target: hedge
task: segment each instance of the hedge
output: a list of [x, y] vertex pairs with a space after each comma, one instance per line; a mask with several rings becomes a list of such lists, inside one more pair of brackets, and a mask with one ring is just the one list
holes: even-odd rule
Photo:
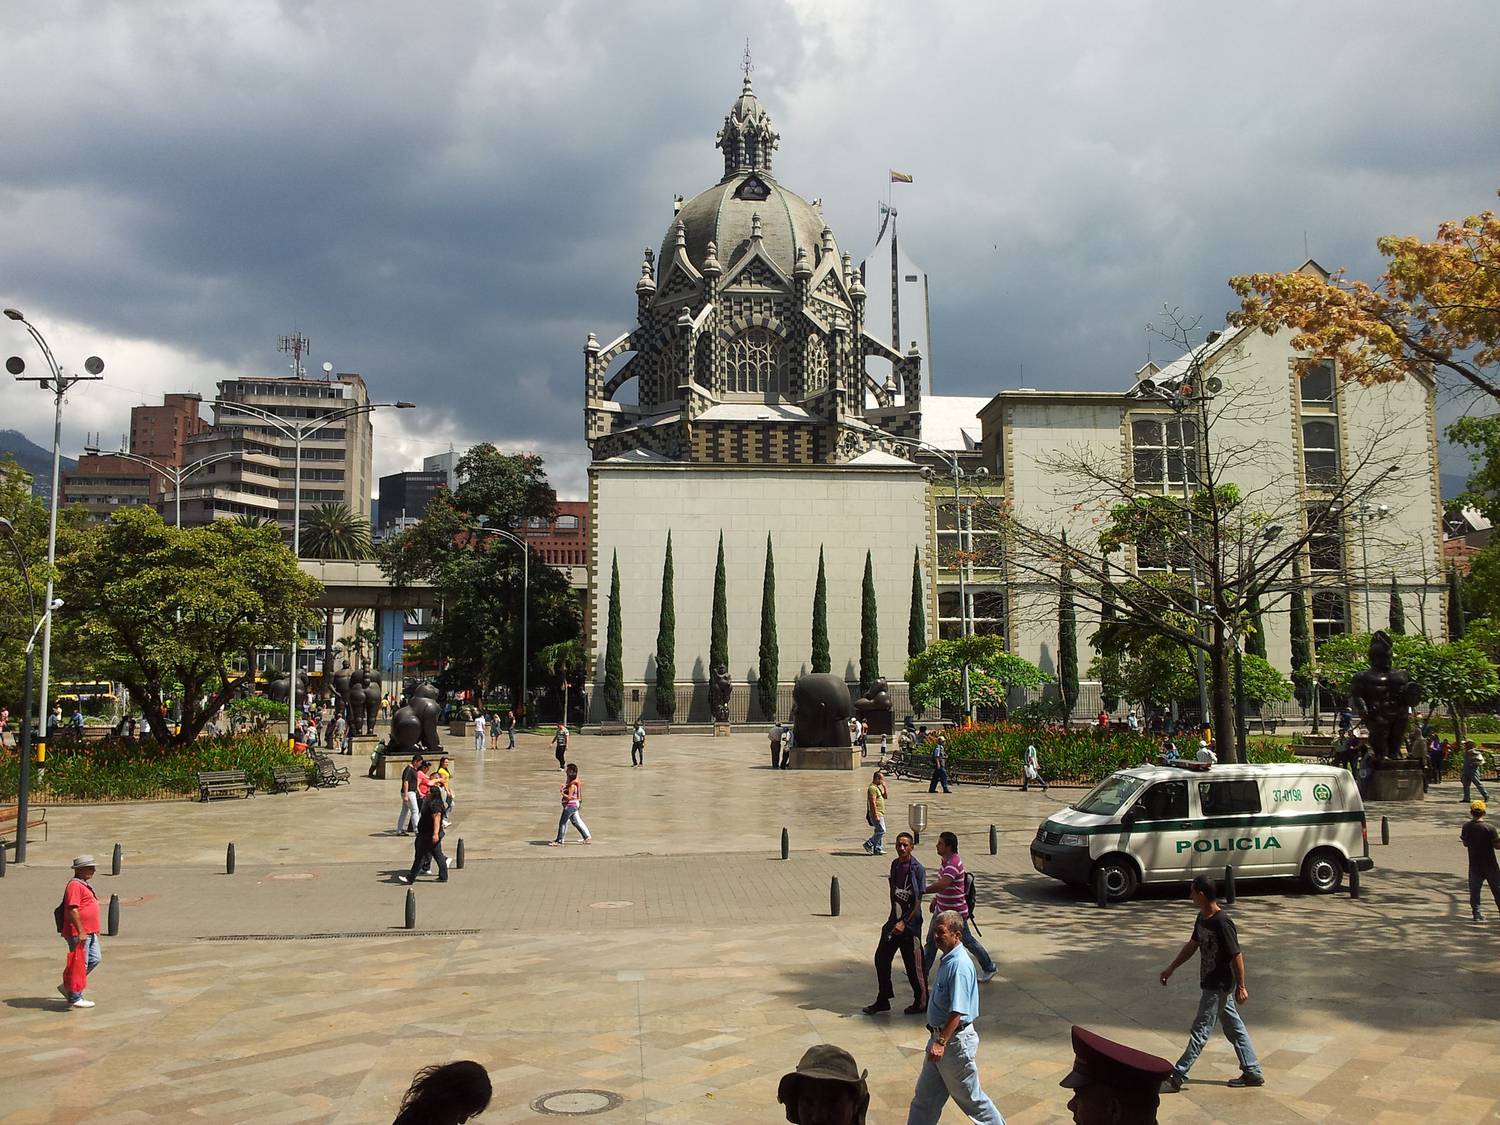
[[[165, 798], [197, 794], [196, 772], [209, 770], [244, 769], [260, 790], [269, 790], [275, 768], [307, 764], [307, 758], [292, 751], [284, 738], [264, 731], [202, 738], [185, 747], [165, 747], [151, 740], [111, 741], [50, 749], [44, 769], [34, 770], [32, 800], [42, 803], [49, 801], [97, 801]], [[13, 749], [0, 753], [0, 800], [15, 800], [18, 792], [19, 756]]]

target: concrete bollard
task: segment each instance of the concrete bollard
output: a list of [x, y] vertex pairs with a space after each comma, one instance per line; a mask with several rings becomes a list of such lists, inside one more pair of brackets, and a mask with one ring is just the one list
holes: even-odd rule
[[463, 838], [459, 838], [456, 845], [455, 867], [459, 869], [463, 868], [465, 864], [465, 851]]
[[1389, 845], [1390, 841], [1390, 828], [1388, 816], [1382, 816], [1381, 821], [1381, 841], [1382, 845]]
[[783, 827], [781, 834], [780, 851], [781, 849], [781, 859], [786, 861], [789, 857], [789, 833], [787, 828]]
[[1097, 906], [1103, 908], [1109, 905], [1108, 893], [1103, 870], [1096, 872], [1093, 879], [1094, 898]]
[[405, 900], [404, 927], [409, 930], [416, 928], [416, 901], [414, 891], [408, 887]]
[[107, 923], [107, 936], [114, 937], [118, 935], [119, 929], [120, 904], [118, 895], [112, 893], [108, 904]]
[[226, 854], [226, 874], [231, 875], [235, 873], [236, 867], [235, 845], [231, 842], [227, 845]]
[[122, 844], [116, 843], [113, 850], [111, 865], [111, 876], [120, 876], [122, 865]]
[[837, 876], [831, 877], [830, 892], [830, 914], [834, 917], [839, 917], [841, 910], [841, 898], [839, 880]]
[[1360, 889], [1360, 872], [1358, 866], [1351, 864], [1349, 868], [1349, 896], [1352, 900], [1361, 898]]
[[3, 878], [6, 872], [7, 862], [8, 844], [4, 842], [0, 842], [0, 878]]
[[992, 823], [989, 832], [989, 846], [990, 854], [995, 856], [998, 852], [998, 838], [997, 827]]
[[1235, 877], [1232, 865], [1226, 865], [1224, 877], [1224, 900], [1226, 904], [1231, 905], [1235, 904], [1236, 898]]

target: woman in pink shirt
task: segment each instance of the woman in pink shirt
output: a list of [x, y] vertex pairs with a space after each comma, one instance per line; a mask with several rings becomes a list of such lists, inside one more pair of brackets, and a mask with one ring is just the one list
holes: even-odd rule
[[547, 845], [552, 847], [563, 846], [569, 822], [576, 826], [584, 844], [591, 843], [591, 835], [580, 814], [581, 796], [581, 782], [578, 776], [578, 768], [576, 764], [569, 764], [566, 768], [565, 780], [561, 787], [561, 798], [562, 808], [556, 839]]

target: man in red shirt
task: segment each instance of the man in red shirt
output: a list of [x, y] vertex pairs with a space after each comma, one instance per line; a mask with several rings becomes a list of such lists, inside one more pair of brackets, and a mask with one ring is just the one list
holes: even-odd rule
[[[91, 973], [101, 960], [99, 941], [100, 913], [98, 898], [90, 884], [96, 870], [95, 858], [90, 855], [82, 855], [73, 860], [73, 876], [67, 884], [62, 902], [63, 916], [62, 936], [67, 941], [70, 953], [81, 944], [86, 948], [86, 973]], [[65, 983], [59, 986], [59, 991], [73, 1008], [92, 1008], [95, 1002], [84, 998], [82, 989], [70, 992]]]

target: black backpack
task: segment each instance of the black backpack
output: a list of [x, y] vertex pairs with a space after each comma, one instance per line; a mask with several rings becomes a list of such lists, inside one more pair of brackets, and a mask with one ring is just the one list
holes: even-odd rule
[[964, 896], [968, 912], [968, 918], [976, 933], [983, 934], [975, 919], [976, 899], [976, 890], [975, 881], [972, 873], [966, 870], [964, 877]]

